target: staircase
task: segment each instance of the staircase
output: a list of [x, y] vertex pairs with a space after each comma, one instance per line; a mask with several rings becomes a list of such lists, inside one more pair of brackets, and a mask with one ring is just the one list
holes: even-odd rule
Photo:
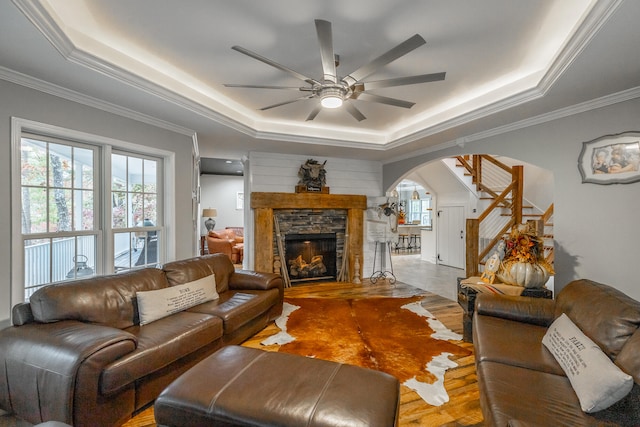
[[508, 166], [490, 155], [456, 156], [457, 165], [465, 169], [465, 174], [469, 175], [482, 203], [486, 206], [477, 218], [468, 218], [466, 224], [466, 273], [467, 277], [480, 275], [486, 260], [490, 257], [498, 243], [511, 229], [515, 225], [533, 221], [539, 236], [544, 236], [545, 258], [549, 263], [553, 264], [553, 204], [544, 212], [535, 212], [535, 207], [523, 204], [523, 166]]

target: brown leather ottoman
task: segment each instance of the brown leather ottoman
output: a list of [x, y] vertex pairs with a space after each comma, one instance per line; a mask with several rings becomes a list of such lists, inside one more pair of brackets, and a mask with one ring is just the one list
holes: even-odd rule
[[397, 379], [385, 373], [349, 365], [282, 353], [278, 353], [237, 346], [227, 346], [202, 361], [178, 378], [163, 391], [155, 402], [155, 415], [158, 426], [176, 427], [199, 426], [308, 426], [312, 427], [345, 426], [396, 426], [399, 406], [400, 386]]

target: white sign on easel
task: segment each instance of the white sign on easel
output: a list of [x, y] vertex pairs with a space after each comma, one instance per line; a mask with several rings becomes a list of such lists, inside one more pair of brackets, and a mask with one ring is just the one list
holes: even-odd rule
[[397, 239], [397, 200], [385, 197], [376, 197], [374, 198], [368, 198], [368, 207], [366, 213], [366, 237], [368, 242], [388, 242]]
[[[388, 278], [392, 285], [396, 281], [393, 271], [390, 255], [391, 247], [391, 242], [397, 240], [397, 200], [384, 197], [368, 198], [368, 208], [366, 212], [366, 237], [368, 242], [374, 243], [375, 250], [374, 254], [373, 273], [370, 279], [372, 283], [376, 283], [378, 279], [384, 279]], [[390, 270], [387, 270], [386, 264], [388, 256]], [[375, 267], [379, 257], [379, 270]]]

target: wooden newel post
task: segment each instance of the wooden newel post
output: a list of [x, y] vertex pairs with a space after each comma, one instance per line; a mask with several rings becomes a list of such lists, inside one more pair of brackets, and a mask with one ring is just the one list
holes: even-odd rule
[[513, 216], [515, 224], [522, 224], [523, 192], [524, 173], [523, 166], [518, 165], [512, 167], [512, 181], [517, 183], [512, 192], [512, 208]]
[[477, 276], [479, 275], [479, 240], [479, 220], [475, 218], [468, 218], [466, 221], [466, 277]]

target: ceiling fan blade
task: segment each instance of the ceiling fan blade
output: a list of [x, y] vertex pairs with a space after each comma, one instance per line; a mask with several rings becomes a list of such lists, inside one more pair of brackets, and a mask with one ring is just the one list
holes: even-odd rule
[[293, 103], [301, 100], [313, 98], [315, 96], [313, 95], [308, 95], [310, 96], [306, 96], [282, 102], [264, 107], [263, 107], [259, 109], [263, 111], [281, 106]]
[[363, 82], [366, 90], [374, 89], [407, 85], [431, 82], [444, 80], [446, 73], [444, 72], [427, 74], [405, 77], [383, 80], [368, 82]]
[[312, 85], [321, 83], [287, 67], [269, 59], [249, 50], [239, 46], [233, 46], [232, 49], [244, 54], [269, 65], [276, 68], [286, 72], [301, 80], [306, 82]]
[[357, 70], [351, 73], [343, 79], [350, 86], [372, 74], [379, 68], [393, 61], [426, 43], [426, 42], [420, 35], [416, 34], [380, 56]]
[[224, 84], [225, 87], [240, 88], [246, 88], [269, 89], [279, 89], [286, 90], [307, 91], [312, 91], [312, 88], [301, 87], [283, 86], [260, 85], [255, 85], [233, 84]]
[[315, 119], [315, 118], [318, 114], [322, 108], [322, 107], [319, 103], [310, 113], [306, 119], [306, 121], [310, 121]]
[[348, 112], [359, 122], [366, 119], [366, 117], [350, 102], [345, 102], [343, 105]]
[[330, 22], [328, 21], [316, 19], [315, 22], [318, 40], [320, 45], [320, 50], [324, 79], [335, 83], [337, 82], [336, 71], [335, 58], [333, 46], [332, 27]]
[[372, 94], [364, 92], [357, 95], [357, 99], [360, 100], [380, 103], [398, 107], [406, 108], [410, 108], [415, 105], [415, 103], [397, 99]]

